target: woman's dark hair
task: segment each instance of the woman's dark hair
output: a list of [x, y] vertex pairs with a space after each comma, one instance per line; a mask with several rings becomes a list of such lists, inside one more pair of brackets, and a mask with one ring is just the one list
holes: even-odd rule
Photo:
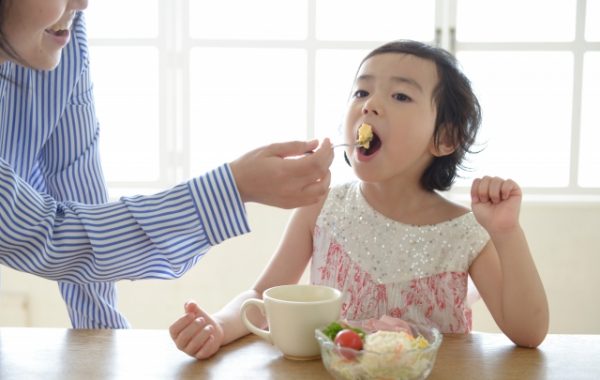
[[6, 12], [7, 14], [7, 9], [10, 5], [10, 0], [0, 0], [0, 54], [4, 55], [4, 56], [16, 59], [18, 58], [18, 56], [10, 44], [6, 41], [3, 30], [4, 28], [4, 19]]
[[481, 122], [481, 111], [479, 103], [471, 87], [470, 81], [462, 72], [455, 57], [445, 50], [416, 41], [406, 40], [397, 40], [385, 44], [371, 51], [363, 60], [360, 66], [368, 59], [374, 56], [387, 53], [408, 54], [432, 61], [436, 64], [439, 80], [433, 91], [432, 97], [437, 109], [434, 133], [434, 142], [437, 148], [442, 141], [456, 149], [451, 154], [434, 158], [421, 177], [421, 183], [424, 188], [430, 191], [437, 190], [449, 190], [456, 177], [458, 168], [467, 169], [463, 163], [466, 153], [473, 153], [470, 149], [474, 142]]

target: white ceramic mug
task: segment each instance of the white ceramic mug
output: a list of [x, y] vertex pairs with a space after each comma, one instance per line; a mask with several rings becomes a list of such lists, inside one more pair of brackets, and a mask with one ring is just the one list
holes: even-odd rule
[[[315, 337], [315, 329], [322, 327], [338, 319], [340, 314], [341, 304], [341, 292], [337, 289], [325, 286], [311, 285], [283, 285], [267, 289], [263, 294], [263, 299], [248, 299], [241, 305], [241, 315], [243, 323], [250, 331], [274, 345], [288, 358], [298, 360], [305, 360], [318, 358], [321, 350]], [[259, 328], [249, 321], [246, 315], [247, 308], [252, 306], [258, 307], [267, 320], [268, 331]]]

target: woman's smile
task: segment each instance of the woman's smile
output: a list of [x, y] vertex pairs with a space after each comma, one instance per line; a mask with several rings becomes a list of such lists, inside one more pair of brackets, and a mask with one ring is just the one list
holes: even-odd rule
[[64, 20], [58, 22], [45, 30], [45, 33], [51, 36], [53, 40], [57, 42], [60, 46], [66, 46], [70, 39], [70, 30], [74, 19], [75, 13], [70, 11], [70, 15]]
[[48, 30], [45, 31], [46, 35], [50, 37], [54, 42], [61, 47], [63, 47], [67, 45], [70, 39], [70, 30], [66, 29], [61, 29], [56, 31]]
[[11, 2], [11, 6], [6, 9], [5, 21], [3, 25], [4, 36], [7, 43], [13, 50], [11, 55], [0, 56], [0, 62], [9, 59], [22, 65], [41, 70], [51, 70], [60, 62], [62, 50], [69, 42], [71, 38], [71, 29], [77, 12], [87, 8], [87, 0], [16, 0]]

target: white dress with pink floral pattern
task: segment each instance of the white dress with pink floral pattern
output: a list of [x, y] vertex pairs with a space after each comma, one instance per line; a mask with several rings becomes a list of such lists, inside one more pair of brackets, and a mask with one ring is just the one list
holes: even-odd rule
[[469, 266], [489, 240], [489, 235], [477, 222], [471, 212], [448, 221], [433, 225], [418, 226], [404, 224], [388, 218], [374, 210], [362, 196], [358, 181], [332, 188], [317, 221], [313, 238], [313, 253], [311, 265], [311, 283], [335, 287], [343, 291], [342, 318], [350, 320], [360, 320], [388, 315], [416, 323], [436, 326], [442, 333], [465, 333], [471, 330], [471, 310], [466, 301]]

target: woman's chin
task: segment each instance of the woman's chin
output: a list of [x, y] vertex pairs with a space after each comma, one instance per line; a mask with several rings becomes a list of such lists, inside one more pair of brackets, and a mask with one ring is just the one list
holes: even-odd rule
[[59, 65], [61, 58], [62, 54], [62, 50], [52, 54], [49, 54], [45, 57], [39, 60], [36, 69], [45, 71], [49, 71], [54, 69]]
[[28, 48], [15, 51], [15, 57], [10, 57], [11, 60], [20, 65], [37, 70], [48, 71], [55, 69], [60, 62], [63, 48], [54, 44], [49, 47], [45, 40], [42, 43]]
[[37, 70], [44, 71], [50, 71], [56, 68], [60, 62], [61, 58], [61, 53], [59, 52], [55, 54], [49, 54], [31, 59], [23, 59], [19, 63], [26, 66]]

